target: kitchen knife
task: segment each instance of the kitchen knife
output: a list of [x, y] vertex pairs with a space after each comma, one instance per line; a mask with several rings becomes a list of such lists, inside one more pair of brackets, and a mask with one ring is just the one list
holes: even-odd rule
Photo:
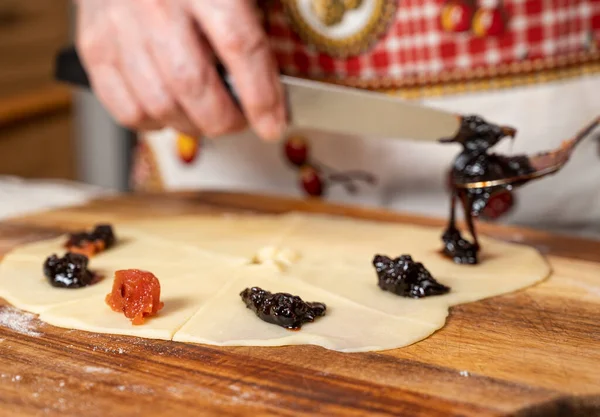
[[[385, 94], [281, 75], [281, 81], [285, 89], [291, 126], [297, 128], [315, 129], [328, 132], [367, 136], [427, 141], [437, 141], [443, 138], [454, 137], [460, 129], [461, 116], [435, 109], [406, 102], [400, 99]], [[90, 82], [75, 49], [71, 47], [59, 52], [56, 64], [56, 79], [69, 83], [90, 88]], [[226, 87], [235, 99], [235, 86], [223, 67], [219, 65], [219, 71]]]

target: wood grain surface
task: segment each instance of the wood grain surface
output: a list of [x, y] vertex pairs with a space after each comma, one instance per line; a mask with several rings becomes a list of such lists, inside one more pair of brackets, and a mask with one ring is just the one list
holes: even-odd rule
[[[427, 339], [406, 348], [376, 353], [343, 354], [311, 346], [268, 348], [235, 347], [222, 348], [64, 330], [44, 324], [5, 305], [0, 307], [0, 416], [100, 416], [295, 415], [356, 416], [361, 415], [434, 416], [600, 416], [600, 242], [556, 236], [537, 231], [482, 225], [481, 231], [487, 235], [533, 245], [547, 255], [554, 271], [549, 280], [527, 290], [452, 308], [446, 326]], [[83, 207], [64, 209], [0, 223], [0, 254], [15, 246], [104, 221], [116, 221], [203, 212], [244, 211], [276, 213], [294, 210], [328, 213], [386, 221], [440, 226], [444, 221], [380, 211], [330, 205], [326, 203], [234, 194], [212, 193], [189, 193], [185, 194], [130, 196], [98, 201]]]

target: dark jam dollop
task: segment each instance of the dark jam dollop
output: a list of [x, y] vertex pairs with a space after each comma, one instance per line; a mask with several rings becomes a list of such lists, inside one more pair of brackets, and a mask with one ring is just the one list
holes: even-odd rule
[[65, 246], [70, 252], [82, 254], [91, 257], [114, 246], [116, 238], [112, 228], [110, 225], [97, 225], [93, 231], [89, 232], [83, 232], [71, 234]]
[[450, 288], [436, 281], [422, 263], [414, 262], [411, 256], [405, 255], [392, 259], [386, 256], [376, 255], [373, 260], [373, 265], [376, 270], [378, 278], [378, 284], [381, 289], [404, 297], [413, 298], [421, 298], [429, 296], [440, 295], [448, 293]]
[[453, 260], [456, 264], [478, 264], [478, 248], [472, 243], [463, 238], [458, 229], [451, 227], [445, 231], [442, 237], [444, 244], [444, 254]]
[[[497, 125], [489, 123], [479, 116], [464, 116], [458, 134], [452, 138], [441, 139], [441, 142], [452, 143], [458, 143], [464, 148], [455, 159], [452, 168], [452, 183], [458, 183], [491, 181], [508, 177], [525, 176], [534, 170], [527, 155], [507, 156], [487, 153], [489, 149], [506, 137], [514, 137], [516, 130], [510, 127]], [[451, 210], [449, 224], [442, 237], [444, 244], [444, 254], [453, 259], [455, 263], [468, 264], [478, 264], [477, 255], [479, 248], [473, 217], [479, 216], [494, 194], [523, 184], [528, 181], [524, 179], [521, 183], [506, 186], [502, 185], [480, 188], [466, 189], [454, 187], [451, 196]], [[455, 198], [461, 202], [469, 230], [474, 240], [473, 244], [462, 237], [455, 224]]]
[[64, 257], [60, 258], [55, 254], [47, 258], [43, 266], [43, 271], [45, 276], [52, 286], [62, 288], [79, 288], [87, 286], [95, 282], [95, 275], [87, 269], [88, 263], [88, 258], [84, 255], [68, 252]]
[[106, 302], [113, 311], [122, 313], [136, 325], [143, 324], [146, 318], [156, 315], [162, 309], [164, 305], [160, 300], [161, 287], [158, 278], [150, 272], [135, 269], [116, 271], [112, 291], [106, 297]]
[[247, 288], [239, 294], [247, 307], [251, 310], [262, 320], [269, 323], [278, 325], [287, 329], [294, 330], [300, 329], [304, 323], [312, 322], [318, 317], [324, 316], [326, 312], [326, 305], [319, 302], [305, 302], [300, 297], [285, 293], [272, 293], [257, 287]]

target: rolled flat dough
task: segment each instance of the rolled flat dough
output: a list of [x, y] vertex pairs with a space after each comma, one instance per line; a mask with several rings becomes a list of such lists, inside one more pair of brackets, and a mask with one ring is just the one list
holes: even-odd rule
[[[114, 226], [119, 242], [117, 246], [91, 259], [89, 267], [105, 276], [98, 284], [80, 289], [56, 289], [48, 284], [42, 274], [42, 263], [52, 253], [63, 254], [64, 237], [22, 246], [9, 253], [0, 265], [0, 295], [16, 306], [38, 314], [45, 322], [61, 327], [97, 332], [218, 345], [277, 346], [295, 344], [312, 344], [343, 352], [385, 350], [409, 345], [426, 337], [443, 326], [451, 306], [515, 291], [543, 280], [550, 272], [549, 266], [538, 252], [529, 247], [483, 238], [482, 264], [475, 266], [457, 265], [440, 255], [440, 229], [356, 220], [327, 216], [292, 213], [279, 216], [230, 215], [226, 216], [188, 216], [135, 222]], [[114, 270], [132, 268], [149, 270], [159, 278], [165, 308], [143, 325], [135, 326], [121, 314], [111, 311], [103, 300], [112, 287]], [[449, 294], [416, 300], [400, 297], [379, 289], [371, 262], [375, 253], [395, 257], [406, 253], [425, 265], [439, 282], [452, 287]], [[324, 302], [327, 306], [326, 315], [294, 332], [262, 321], [246, 308], [239, 295], [242, 289], [256, 285], [272, 292], [289, 292], [308, 301]]]

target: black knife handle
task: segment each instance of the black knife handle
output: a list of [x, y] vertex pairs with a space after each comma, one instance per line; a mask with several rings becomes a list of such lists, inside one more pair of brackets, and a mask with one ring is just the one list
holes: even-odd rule
[[[75, 86], [81, 87], [91, 90], [91, 84], [87, 73], [74, 46], [69, 46], [59, 51], [55, 63], [55, 78], [59, 81]], [[220, 78], [235, 102], [239, 106], [237, 95], [231, 84], [227, 81], [228, 75], [226, 69], [219, 61], [216, 66]]]
[[55, 70], [54, 75], [57, 80], [76, 86], [83, 87], [89, 89], [91, 88], [89, 79], [87, 73], [82, 64], [76, 50], [72, 45], [59, 51], [55, 63]]

